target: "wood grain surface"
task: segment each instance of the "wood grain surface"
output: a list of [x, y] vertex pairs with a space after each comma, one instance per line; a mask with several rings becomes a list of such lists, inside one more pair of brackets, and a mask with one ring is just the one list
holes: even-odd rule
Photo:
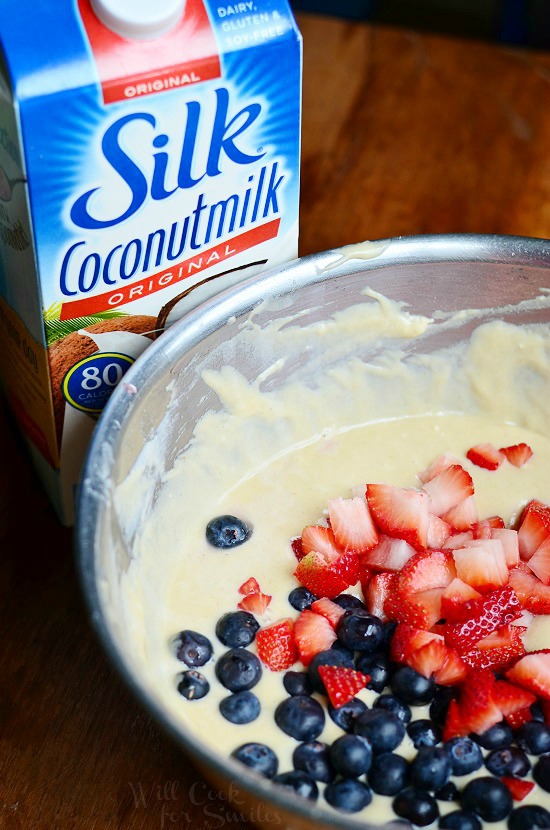
[[[305, 41], [301, 250], [304, 254], [365, 239], [405, 234], [464, 231], [550, 236], [550, 56], [394, 29], [303, 15], [298, 18]], [[0, 480], [0, 739], [0, 828], [7, 830], [163, 830], [169, 828], [249, 830], [251, 824], [204, 781], [172, 742], [163, 735], [114, 674], [89, 628], [75, 572], [71, 532], [59, 526], [33, 473], [10, 421], [0, 412], [1, 475]]]

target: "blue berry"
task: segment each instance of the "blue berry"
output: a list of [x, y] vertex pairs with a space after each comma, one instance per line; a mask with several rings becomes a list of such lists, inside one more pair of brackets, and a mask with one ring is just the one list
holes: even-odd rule
[[178, 633], [173, 640], [176, 658], [184, 663], [189, 667], [194, 668], [202, 666], [209, 661], [213, 653], [213, 649], [211, 641], [205, 636], [193, 630], [184, 630]]
[[442, 730], [430, 720], [426, 719], [419, 719], [409, 723], [407, 727], [407, 732], [417, 750], [422, 746], [435, 746], [442, 740]]
[[231, 756], [235, 758], [248, 767], [268, 778], [272, 778], [277, 773], [278, 765], [278, 758], [271, 748], [264, 744], [251, 742], [242, 745], [232, 752]]
[[538, 703], [533, 703], [530, 707], [531, 716], [533, 721], [545, 722], [544, 712], [541, 707]]
[[448, 781], [444, 786], [435, 791], [434, 795], [437, 800], [449, 802], [452, 801], [459, 801], [459, 793], [458, 789], [456, 785], [453, 781]]
[[437, 686], [433, 699], [430, 705], [429, 712], [430, 719], [438, 726], [442, 727], [445, 723], [450, 702], [456, 698], [456, 692], [452, 686]]
[[366, 705], [360, 698], [353, 698], [341, 706], [336, 708], [329, 703], [327, 708], [330, 719], [346, 732], [353, 732], [355, 719], [367, 709]]
[[485, 765], [490, 772], [497, 777], [506, 776], [523, 777], [529, 772], [531, 765], [527, 755], [521, 749], [514, 747], [503, 749], [491, 751], [485, 758]]
[[354, 732], [366, 738], [370, 743], [374, 753], [391, 752], [400, 745], [405, 734], [405, 728], [400, 719], [390, 712], [383, 709], [368, 709], [354, 720]]
[[399, 816], [406, 819], [417, 826], [425, 826], [430, 824], [438, 818], [439, 814], [439, 809], [436, 800], [427, 791], [411, 787], [406, 787], [393, 799], [393, 808], [395, 813]]
[[379, 618], [372, 615], [365, 609], [359, 608], [353, 608], [346, 611], [339, 620], [336, 627], [336, 631], [338, 638], [347, 648], [359, 651], [373, 652], [379, 650], [384, 641], [384, 627]]
[[535, 755], [539, 755], [550, 752], [550, 727], [544, 723], [532, 721], [524, 724], [519, 728], [516, 734], [516, 741], [519, 747], [529, 754]]
[[450, 777], [452, 768], [451, 761], [447, 752], [442, 747], [420, 747], [416, 755], [411, 764], [411, 780], [414, 786], [422, 789], [433, 790], [437, 790], [446, 784]]
[[508, 826], [509, 830], [548, 830], [550, 827], [550, 812], [541, 806], [535, 805], [527, 805], [516, 808], [512, 812], [508, 820]]
[[348, 610], [358, 608], [364, 609], [365, 608], [364, 604], [360, 598], [354, 595], [343, 593], [333, 598], [332, 601], [344, 610]]
[[533, 769], [533, 777], [537, 784], [543, 789], [548, 792], [550, 792], [550, 754], [542, 755], [537, 761]]
[[350, 649], [342, 644], [339, 640], [335, 640], [331, 645], [330, 650], [336, 651], [340, 653], [348, 659], [352, 664], [354, 659], [355, 654], [354, 650]]
[[369, 676], [369, 681], [366, 685], [367, 688], [376, 692], [381, 692], [388, 685], [390, 674], [390, 665], [388, 655], [383, 652], [377, 652], [373, 653], [361, 652], [355, 662], [357, 670]]
[[398, 668], [394, 673], [391, 679], [391, 688], [396, 696], [406, 703], [416, 705], [421, 705], [429, 703], [433, 699], [436, 688], [436, 684], [433, 677], [428, 678], [408, 666], [405, 665]]
[[313, 780], [325, 783], [329, 783], [334, 780], [336, 774], [330, 759], [330, 748], [326, 743], [319, 741], [313, 740], [302, 743], [294, 750], [293, 757], [293, 763], [294, 767], [307, 773]]
[[307, 674], [308, 673], [299, 671], [290, 670], [285, 673], [283, 680], [283, 685], [288, 694], [293, 695], [310, 695], [313, 690]]
[[177, 687], [179, 693], [188, 700], [198, 700], [204, 697], [208, 694], [210, 687], [209, 683], [203, 675], [194, 669], [191, 669], [182, 673], [179, 677], [179, 681]]
[[308, 741], [316, 739], [323, 730], [325, 721], [324, 709], [318, 701], [308, 696], [297, 695], [287, 698], [278, 705], [275, 711], [275, 720], [280, 729], [288, 735], [300, 741]]
[[291, 606], [296, 610], [300, 612], [310, 608], [313, 602], [317, 600], [316, 596], [304, 587], [298, 587], [289, 592], [288, 600]]
[[326, 690], [318, 671], [318, 666], [332, 666], [337, 667], [341, 666], [354, 668], [353, 659], [347, 654], [333, 649], [329, 649], [317, 653], [312, 659], [308, 667], [307, 674], [312, 687], [316, 691], [320, 693], [326, 694]]
[[374, 756], [371, 766], [368, 772], [367, 779], [370, 786], [374, 792], [382, 795], [391, 796], [395, 795], [403, 789], [409, 782], [409, 764], [406, 759], [399, 755], [388, 752]]
[[216, 664], [216, 675], [224, 687], [233, 692], [249, 690], [257, 684], [260, 679], [262, 671], [261, 664], [257, 656], [243, 648], [235, 648], [228, 651], [220, 657]]
[[483, 755], [479, 746], [469, 737], [455, 737], [445, 743], [444, 747], [450, 758], [452, 766], [452, 771], [454, 775], [466, 775], [480, 768], [483, 763]]
[[316, 801], [318, 797], [318, 788], [314, 780], [306, 773], [301, 770], [293, 770], [288, 772], [278, 774], [271, 780], [278, 785], [290, 790], [297, 795], [303, 798]]
[[225, 549], [237, 546], [245, 542], [249, 537], [251, 532], [249, 527], [239, 518], [229, 515], [222, 515], [211, 520], [206, 527], [206, 537], [209, 543], [218, 548]]
[[365, 784], [353, 778], [348, 779], [344, 778], [328, 785], [325, 789], [324, 796], [327, 802], [333, 807], [344, 812], [353, 813], [360, 811], [370, 804], [372, 797], [371, 789]]
[[215, 632], [219, 640], [225, 645], [231, 648], [246, 647], [252, 643], [260, 626], [256, 619], [250, 612], [242, 611], [225, 613], [217, 622]]
[[408, 705], [400, 700], [394, 695], [388, 694], [384, 694], [377, 697], [373, 704], [374, 709], [382, 709], [392, 713], [406, 725], [411, 721], [412, 715], [411, 711]]
[[484, 733], [478, 734], [473, 734], [472, 737], [479, 745], [486, 749], [491, 750], [503, 749], [509, 747], [512, 743], [514, 736], [512, 728], [503, 721], [501, 721], [488, 729]]
[[368, 740], [359, 735], [353, 734], [345, 734], [336, 739], [332, 744], [330, 750], [330, 756], [333, 766], [339, 774], [346, 778], [355, 778], [367, 772], [371, 765], [372, 759], [372, 749]]
[[439, 827], [442, 830], [481, 830], [482, 826], [478, 817], [472, 812], [461, 810], [456, 810], [441, 817], [439, 821]]
[[245, 724], [256, 720], [260, 713], [261, 707], [258, 698], [251, 691], [241, 691], [224, 698], [220, 701], [219, 706], [220, 711], [225, 719], [235, 724]]
[[486, 821], [494, 822], [503, 820], [511, 812], [513, 804], [512, 797], [506, 785], [496, 778], [492, 777], [480, 777], [467, 783], [462, 792], [461, 803], [463, 809], [474, 812]]

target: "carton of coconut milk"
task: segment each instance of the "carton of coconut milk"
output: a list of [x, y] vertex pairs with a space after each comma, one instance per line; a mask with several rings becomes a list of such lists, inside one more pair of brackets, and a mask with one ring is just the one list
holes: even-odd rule
[[228, 285], [297, 256], [300, 128], [301, 39], [286, 1], [270, 0], [226, 4], [210, 0], [65, 0], [38, 4], [30, 0], [0, 0], [0, 364], [3, 386], [57, 511], [65, 523], [71, 523], [73, 497], [86, 447], [96, 420], [117, 383], [142, 351], [187, 310]]

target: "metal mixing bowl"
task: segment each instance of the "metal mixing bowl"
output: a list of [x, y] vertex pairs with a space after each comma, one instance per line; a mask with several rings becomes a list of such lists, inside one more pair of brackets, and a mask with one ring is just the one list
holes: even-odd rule
[[[150, 437], [162, 431], [165, 468], [170, 469], [175, 457], [192, 437], [194, 425], [207, 410], [221, 407], [216, 394], [200, 379], [203, 366], [231, 362], [250, 378], [255, 378], [278, 357], [267, 350], [242, 350], [238, 345], [239, 326], [252, 313], [260, 328], [278, 308], [285, 315], [302, 314], [303, 325], [328, 318], [336, 312], [363, 300], [366, 285], [393, 299], [407, 302], [409, 311], [425, 315], [473, 308], [482, 310], [475, 319], [446, 332], [445, 338], [463, 338], [495, 307], [524, 305], [509, 314], [515, 323], [550, 322], [549, 304], [528, 303], [550, 286], [550, 242], [516, 237], [445, 235], [388, 240], [383, 251], [371, 259], [359, 258], [346, 250], [330, 251], [296, 261], [275, 271], [256, 276], [197, 307], [162, 335], [132, 367], [110, 400], [95, 430], [80, 488], [76, 534], [82, 582], [94, 626], [115, 667], [145, 707], [193, 759], [197, 766], [219, 787], [234, 781], [250, 806], [263, 802], [278, 810], [282, 828], [367, 828], [362, 822], [294, 798], [218, 755], [166, 714], [139, 675], [119, 623], [120, 581], [131, 559], [131, 534], [114, 507], [113, 490], [125, 477]], [[307, 355], [296, 355], [285, 371], [303, 370]], [[428, 351], [442, 345], [435, 336], [424, 343]], [[144, 495], [144, 503], [155, 499], [154, 488]], [[171, 406], [175, 388], [179, 406]], [[271, 382], [284, 380], [284, 373]], [[333, 358], [326, 353], [327, 366]]]

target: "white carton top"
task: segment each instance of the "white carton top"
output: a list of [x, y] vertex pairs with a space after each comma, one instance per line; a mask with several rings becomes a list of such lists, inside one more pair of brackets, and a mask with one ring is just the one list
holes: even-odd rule
[[185, 7], [185, 0], [140, 0], [90, 0], [93, 10], [102, 23], [118, 35], [130, 39], [149, 39], [158, 37], [164, 34], [174, 27], [182, 17]]

